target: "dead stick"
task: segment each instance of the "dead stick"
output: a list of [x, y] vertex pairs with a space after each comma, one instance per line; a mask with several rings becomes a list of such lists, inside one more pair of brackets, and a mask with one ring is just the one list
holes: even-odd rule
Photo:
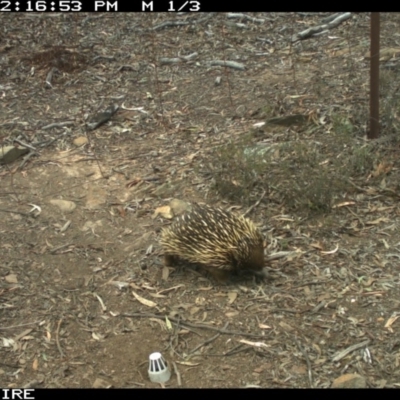
[[265, 190], [259, 200], [246, 211], [243, 215], [243, 217], [244, 217], [251, 212], [254, 208], [258, 206], [264, 197], [266, 193], [266, 192]]
[[181, 377], [180, 373], [175, 362], [172, 362], [174, 369], [174, 371], [177, 377], [178, 385], [178, 386], [182, 386]]
[[26, 216], [30, 216], [31, 215], [26, 213], [10, 210], [0, 209], [0, 212], [6, 212], [11, 213], [18, 214]]
[[[189, 355], [192, 354], [200, 348], [210, 343], [218, 338], [218, 337], [222, 334], [218, 333], [216, 335], [212, 337], [201, 343], [188, 353]], [[225, 331], [229, 324], [229, 321], [223, 328]]]
[[62, 317], [58, 323], [58, 324], [56, 332], [56, 341], [57, 347], [62, 357], [64, 358], [64, 354], [61, 347], [59, 340], [59, 335], [60, 327], [63, 319]]
[[[187, 322], [178, 321], [177, 319], [172, 317], [168, 317], [169, 320], [177, 324], [179, 323], [182, 326], [188, 326], [193, 328], [206, 329], [216, 331], [222, 334], [242, 336], [246, 337], [259, 338], [265, 338], [265, 335], [260, 335], [248, 333], [233, 331], [228, 331], [215, 327], [203, 324], [195, 324]], [[120, 316], [124, 317], [155, 318], [164, 320], [166, 316], [161, 316], [149, 313], [142, 313], [144, 314], [138, 313], [127, 314], [123, 313], [125, 314], [120, 314]]]
[[313, 386], [312, 368], [311, 365], [308, 355], [305, 351], [301, 346], [299, 342], [298, 342], [295, 337], [294, 340], [300, 352], [301, 352], [305, 359], [308, 369], [308, 376], [311, 389]]
[[16, 325], [5, 327], [0, 327], [0, 330], [5, 330], [18, 328], [23, 326], [32, 325], [39, 323], [41, 321], [34, 321], [36, 322], [27, 323]]

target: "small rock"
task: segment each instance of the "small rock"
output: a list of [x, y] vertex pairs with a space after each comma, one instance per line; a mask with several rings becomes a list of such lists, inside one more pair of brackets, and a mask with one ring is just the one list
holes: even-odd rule
[[87, 137], [82, 136], [82, 137], [75, 138], [73, 141], [73, 143], [74, 145], [79, 147], [80, 146], [84, 145], [88, 143], [88, 141]]
[[95, 388], [110, 388], [111, 386], [108, 382], [102, 379], [98, 378], [95, 380], [92, 387]]
[[71, 212], [76, 208], [76, 204], [74, 202], [66, 200], [54, 199], [53, 198], [50, 202], [51, 204], [56, 206], [62, 211], [67, 212]]
[[18, 282], [17, 275], [15, 274], [10, 274], [6, 276], [5, 279], [7, 283], [17, 284]]
[[365, 378], [357, 374], [345, 374], [334, 380], [334, 381], [331, 386], [333, 388], [365, 388], [367, 387]]

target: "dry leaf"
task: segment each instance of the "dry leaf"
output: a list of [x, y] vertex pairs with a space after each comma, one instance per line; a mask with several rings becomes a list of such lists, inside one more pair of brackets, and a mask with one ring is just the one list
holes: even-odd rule
[[111, 386], [108, 382], [102, 379], [98, 378], [97, 377], [92, 386], [92, 387], [97, 389], [100, 388], [110, 388]]
[[20, 335], [15, 336], [15, 341], [17, 341], [25, 337], [31, 332], [34, 330], [32, 329], [26, 329], [26, 330], [19, 334]]
[[38, 360], [39, 359], [35, 358], [32, 365], [32, 369], [36, 371], [38, 368]]
[[130, 188], [137, 185], [138, 184], [142, 182], [142, 179], [140, 178], [136, 178], [126, 184], [125, 186], [126, 188]]
[[185, 285], [184, 284], [180, 284], [175, 286], [159, 291], [158, 293], [163, 293], [167, 292], [174, 291], [181, 287], [185, 287]]
[[149, 295], [155, 298], [167, 298], [168, 296], [163, 295], [156, 293], [149, 293]]
[[174, 330], [173, 329], [173, 327], [171, 322], [166, 316], [165, 320], [167, 321], [165, 321], [167, 329], [170, 331]]
[[332, 208], [338, 208], [346, 206], [354, 205], [357, 203], [353, 201], [347, 201], [345, 202], [339, 203], [335, 205], [332, 206]]
[[186, 158], [190, 160], [191, 161], [200, 153], [198, 152], [194, 153], [193, 153], [187, 156]]
[[390, 219], [389, 219], [385, 217], [382, 217], [375, 220], [371, 221], [366, 221], [365, 224], [368, 225], [373, 225], [380, 224], [382, 222], [390, 222]]
[[381, 162], [373, 172], [371, 173], [372, 177], [376, 177], [383, 174], [387, 174], [392, 170], [393, 166], [392, 164], [385, 162]]
[[324, 247], [318, 242], [316, 243], [311, 243], [310, 246], [319, 250], [322, 250]]
[[233, 311], [235, 312], [229, 312], [225, 313], [226, 317], [231, 318], [235, 317], [240, 314], [239, 313], [238, 311], [237, 311]]
[[98, 341], [101, 341], [105, 339], [105, 336], [95, 332], [92, 332], [92, 338]]
[[330, 251], [321, 251], [321, 254], [327, 254], [327, 255], [336, 253], [339, 247], [337, 246], [336, 248]]
[[156, 307], [157, 305], [157, 304], [153, 302], [142, 297], [133, 291], [132, 292], [133, 296], [141, 303], [146, 306], [151, 307]]
[[190, 315], [193, 315], [200, 311], [201, 308], [197, 307], [191, 307], [189, 311]]
[[229, 292], [228, 295], [228, 304], [232, 304], [236, 299], [238, 294], [236, 293], [238, 292]]
[[136, 290], [141, 290], [141, 287], [137, 286], [136, 284], [132, 282], [132, 283], [129, 284], [130, 287]]
[[392, 326], [395, 321], [400, 317], [398, 316], [393, 316], [389, 318], [385, 325], [385, 329], [386, 327], [392, 334], [393, 332], [393, 330], [391, 326]]
[[174, 216], [170, 206], [164, 206], [156, 208], [152, 217], [154, 220], [157, 216], [161, 215], [164, 218], [168, 219], [172, 219]]
[[255, 347], [261, 347], [270, 348], [271, 346], [266, 344], [262, 342], [253, 342], [243, 339], [241, 340], [239, 340], [239, 342], [245, 344]]
[[188, 366], [196, 366], [200, 365], [200, 363], [196, 363], [181, 361], [174, 361], [178, 364]]
[[20, 339], [26, 341], [34, 339], [34, 336], [25, 336]]
[[161, 330], [163, 331], [167, 330], [167, 326], [165, 322], [160, 320], [161, 319], [153, 318], [149, 318], [149, 320], [155, 322], [160, 325]]

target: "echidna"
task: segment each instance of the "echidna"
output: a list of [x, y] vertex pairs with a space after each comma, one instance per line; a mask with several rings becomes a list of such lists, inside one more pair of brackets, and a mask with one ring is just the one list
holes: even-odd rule
[[250, 270], [261, 275], [264, 267], [264, 260], [263, 237], [261, 233], [249, 219], [233, 214], [222, 209], [205, 205], [193, 204], [192, 210], [182, 215], [168, 227], [162, 230], [161, 243], [164, 250], [164, 263], [168, 266], [172, 265], [177, 258], [195, 264], [200, 264], [212, 274], [216, 279], [221, 281], [226, 279], [230, 271]]

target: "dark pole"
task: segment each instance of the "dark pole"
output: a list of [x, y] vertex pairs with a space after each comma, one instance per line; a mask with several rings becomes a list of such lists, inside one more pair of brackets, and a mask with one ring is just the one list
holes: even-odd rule
[[376, 12], [371, 12], [371, 36], [370, 40], [371, 44], [370, 53], [371, 58], [370, 61], [370, 117], [368, 134], [367, 135], [369, 139], [373, 139], [379, 137], [379, 60], [380, 50], [379, 46], [380, 34], [380, 13]]

